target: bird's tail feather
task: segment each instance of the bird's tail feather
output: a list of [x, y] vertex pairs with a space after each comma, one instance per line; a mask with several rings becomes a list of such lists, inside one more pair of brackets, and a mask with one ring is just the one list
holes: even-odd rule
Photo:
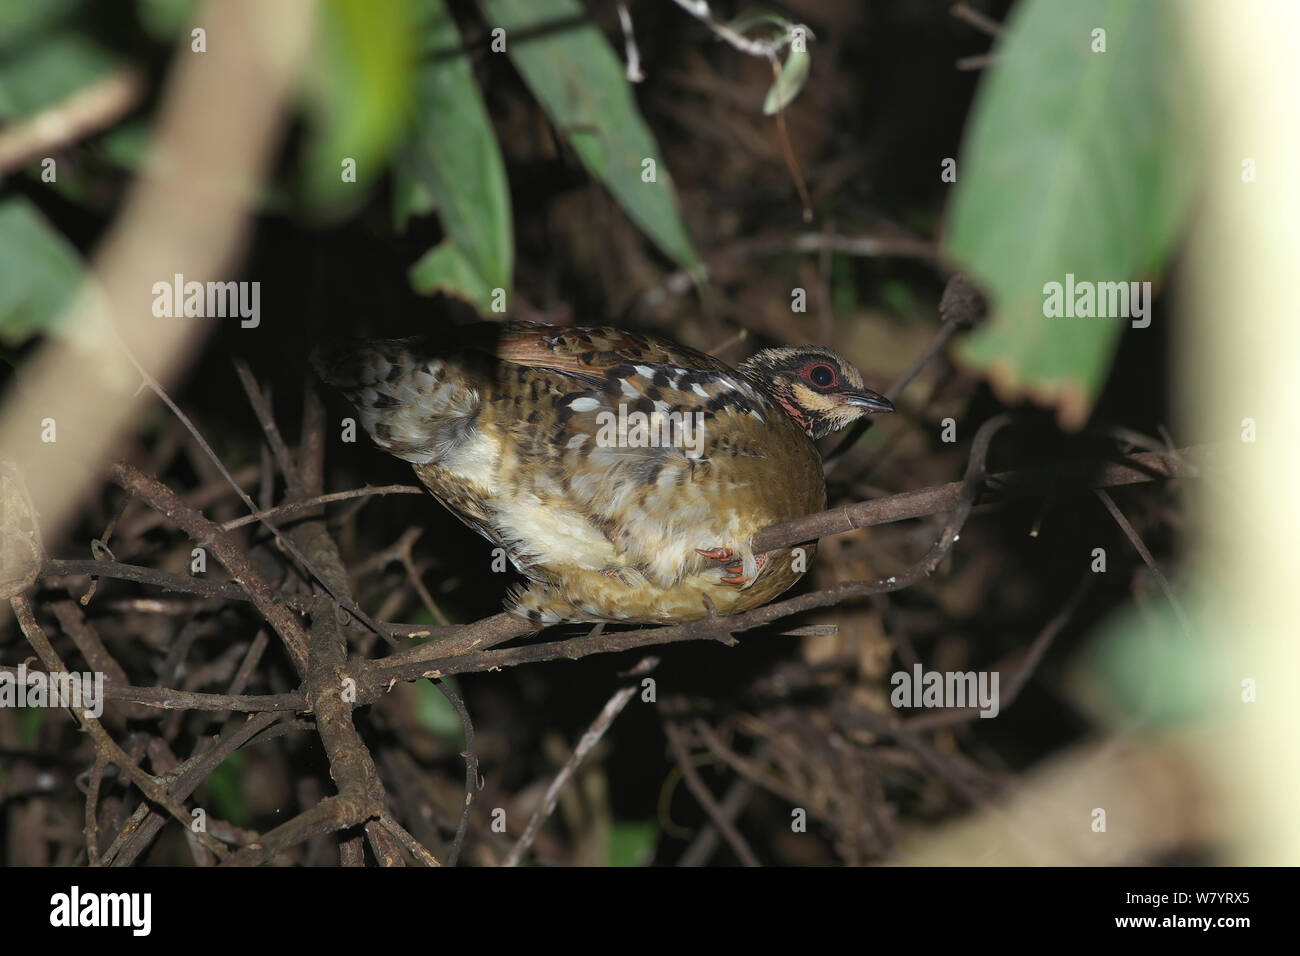
[[478, 394], [470, 371], [432, 353], [420, 338], [331, 343], [313, 351], [310, 363], [322, 379], [342, 392], [357, 407], [359, 422], [377, 445], [395, 456], [416, 464], [436, 462], [462, 441], [472, 427], [478, 407]]

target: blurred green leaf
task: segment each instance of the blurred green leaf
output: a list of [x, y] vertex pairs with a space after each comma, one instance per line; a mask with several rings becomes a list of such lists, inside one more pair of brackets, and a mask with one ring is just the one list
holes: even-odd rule
[[193, 16], [198, 0], [137, 0], [136, 5], [138, 19], [146, 31], [157, 40], [171, 41], [186, 28], [196, 24]]
[[832, 307], [836, 313], [848, 312], [857, 308], [859, 303], [856, 272], [853, 258], [842, 254], [835, 254], [831, 256], [830, 279]]
[[393, 170], [392, 218], [394, 231], [400, 234], [405, 233], [409, 219], [431, 215], [437, 208], [436, 200], [430, 190], [402, 164], [398, 163]]
[[[340, 216], [360, 205], [368, 190], [386, 172], [389, 156], [411, 114], [416, 41], [411, 0], [387, 0], [379, 5], [362, 0], [325, 0], [318, 14], [316, 46], [307, 97], [314, 133], [304, 154], [304, 189], [309, 203], [318, 211]], [[356, 182], [345, 182], [342, 177], [345, 159], [355, 161]]]
[[[421, 728], [453, 743], [461, 741], [463, 734], [463, 725], [460, 717], [453, 705], [432, 681], [424, 680], [408, 685], [414, 690], [417, 699], [414, 711], [417, 722]], [[459, 691], [456, 683], [448, 677], [448, 683], [453, 691]]]
[[[585, 8], [575, 0], [479, 0], [488, 20], [506, 31], [508, 55], [561, 134], [568, 141], [594, 177], [601, 181], [632, 220], [671, 258], [684, 268], [696, 269], [697, 258], [680, 217], [675, 189], [653, 137], [640, 115], [622, 64], [599, 29], [585, 20]], [[653, 163], [655, 182], [642, 181], [646, 160]]]
[[100, 137], [97, 144], [100, 153], [110, 162], [127, 169], [136, 169], [142, 163], [151, 141], [151, 131], [149, 122], [143, 119], [134, 119], [125, 122], [113, 128]]
[[898, 280], [887, 280], [880, 286], [880, 296], [882, 300], [891, 310], [900, 315], [905, 316], [909, 315], [913, 312], [915, 305], [915, 298], [908, 283]]
[[[1122, 282], [1158, 271], [1165, 265], [1188, 208], [1193, 174], [1187, 124], [1190, 93], [1174, 78], [1179, 54], [1173, 14], [1164, 0], [1057, 3], [1050, 0], [1026, 0], [1016, 8], [978, 95], [965, 141], [950, 210], [947, 252], [989, 289], [996, 303], [990, 322], [959, 344], [958, 357], [989, 375], [1004, 398], [1027, 393], [1058, 408], [1063, 425], [1081, 427], [1105, 379], [1125, 319], [1044, 317], [1045, 283], [1064, 283], [1067, 273], [1090, 282]], [[1092, 52], [1092, 30], [1105, 27], [1107, 52]]]
[[1149, 607], [1125, 606], [1105, 620], [1071, 669], [1069, 684], [1077, 699], [1097, 721], [1113, 726], [1130, 728], [1135, 720], [1149, 726], [1163, 726], [1195, 720], [1241, 701], [1240, 676], [1227, 667], [1216, 643], [1201, 625], [1206, 611], [1194, 602], [1187, 608], [1192, 633], [1185, 633], [1173, 607], [1163, 600]]
[[781, 67], [777, 78], [766, 97], [763, 110], [766, 115], [772, 115], [785, 108], [795, 99], [805, 86], [811, 68], [811, 55], [806, 49], [799, 51], [792, 49]]
[[206, 779], [203, 786], [209, 798], [210, 813], [237, 826], [246, 827], [253, 823], [241, 786], [247, 762], [246, 755], [241, 751], [234, 751]]
[[18, 718], [19, 744], [25, 749], [34, 748], [39, 738], [40, 733], [47, 711], [39, 707], [23, 707], [18, 710]]
[[0, 59], [0, 119], [11, 121], [34, 114], [98, 80], [118, 66], [120, 61], [112, 54], [85, 37], [70, 31], [41, 38], [9, 55]]
[[766, 42], [772, 43], [792, 34], [796, 29], [801, 32], [800, 48], [796, 49], [792, 42], [787, 51], [785, 61], [778, 67], [776, 78], [765, 99], [763, 110], [765, 115], [772, 115], [786, 108], [799, 94], [806, 83], [811, 65], [811, 57], [806, 45], [807, 40], [812, 38], [812, 32], [804, 25], [794, 23], [776, 13], [752, 7], [734, 17], [727, 26], [736, 33]]
[[425, 57], [417, 72], [417, 110], [414, 139], [403, 152], [403, 163], [430, 193], [448, 238], [411, 268], [412, 282], [417, 291], [428, 293], [438, 289], [463, 297], [485, 312], [492, 288], [511, 288], [514, 246], [509, 190], [496, 138], [467, 58], [456, 52], [461, 45], [461, 36], [442, 0], [422, 0], [421, 35], [427, 38]]
[[81, 281], [83, 266], [77, 251], [26, 197], [16, 196], [0, 202], [0, 340], [9, 345], [19, 345], [33, 335], [50, 327], [61, 318], [72, 294]]
[[645, 866], [653, 859], [658, 837], [658, 829], [653, 822], [619, 822], [614, 825], [610, 834], [609, 851], [609, 866], [626, 867]]
[[64, 18], [75, 8], [81, 5], [82, 0], [40, 0], [40, 2], [12, 2], [0, 3], [0, 48], [15, 46], [34, 37], [39, 33], [48, 29], [50, 25]]
[[430, 295], [441, 292], [461, 298], [471, 303], [482, 313], [490, 312], [493, 289], [487, 285], [460, 248], [449, 238], [423, 255], [407, 272], [413, 289], [421, 294]]

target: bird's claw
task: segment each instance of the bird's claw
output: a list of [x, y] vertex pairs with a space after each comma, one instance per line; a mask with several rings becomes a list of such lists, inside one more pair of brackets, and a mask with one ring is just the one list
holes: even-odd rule
[[722, 547], [717, 547], [709, 549], [704, 549], [696, 548], [695, 552], [707, 558], [720, 561], [729, 560], [733, 557], [733, 552], [730, 548]]
[[[725, 568], [727, 574], [721, 578], [723, 583], [741, 585], [745, 584], [748, 579], [744, 573], [743, 562], [737, 562]], [[755, 557], [756, 565], [755, 577], [761, 572], [765, 564], [767, 555], [763, 554]]]

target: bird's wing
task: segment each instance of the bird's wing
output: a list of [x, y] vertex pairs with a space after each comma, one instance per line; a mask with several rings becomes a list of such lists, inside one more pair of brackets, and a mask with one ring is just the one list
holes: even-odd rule
[[[717, 438], [737, 436], [740, 420], [760, 428], [775, 409], [771, 403], [747, 378], [712, 356], [658, 337], [606, 327], [557, 328], [523, 323], [501, 325], [489, 351], [499, 362], [498, 385], [508, 394], [522, 398], [532, 412], [543, 406], [541, 415], [518, 415], [516, 439], [525, 446], [537, 441], [560, 449], [571, 473], [603, 473], [607, 480], [622, 476], [630, 468], [652, 480], [665, 460], [691, 458], [698, 464], [708, 457], [701, 446], [688, 450], [678, 440], [665, 444], [655, 438], [679, 438], [678, 426], [696, 425]], [[640, 427], [649, 425], [649, 442]]]
[[[498, 504], [502, 524], [518, 529], [543, 527], [542, 510], [573, 525], [569, 515], [580, 515], [612, 543], [616, 561], [636, 567], [663, 585], [677, 579], [697, 557], [693, 549], [734, 539], [733, 515], [763, 495], [773, 479], [769, 461], [773, 428], [785, 414], [743, 375], [710, 356], [653, 337], [606, 328], [561, 329], [510, 326], [494, 344], [500, 397], [515, 412], [506, 412], [508, 444], [523, 462], [535, 463], [510, 501]], [[543, 539], [555, 541], [556, 530], [548, 524], [545, 533], [518, 534], [520, 554], [541, 549]]]
[[513, 364], [547, 369], [589, 378], [601, 378], [620, 365], [639, 364], [649, 367], [670, 366], [693, 371], [731, 371], [724, 363], [707, 354], [658, 337], [606, 327], [583, 327], [557, 328], [528, 323], [515, 322], [505, 325], [493, 351], [500, 360]]

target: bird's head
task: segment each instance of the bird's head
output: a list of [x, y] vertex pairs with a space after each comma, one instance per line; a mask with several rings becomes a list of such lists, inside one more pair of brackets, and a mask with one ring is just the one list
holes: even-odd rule
[[865, 387], [861, 374], [849, 361], [831, 350], [813, 346], [772, 348], [761, 350], [740, 365], [740, 370], [766, 390], [814, 441], [852, 423], [868, 413], [894, 412], [894, 405], [882, 395]]

